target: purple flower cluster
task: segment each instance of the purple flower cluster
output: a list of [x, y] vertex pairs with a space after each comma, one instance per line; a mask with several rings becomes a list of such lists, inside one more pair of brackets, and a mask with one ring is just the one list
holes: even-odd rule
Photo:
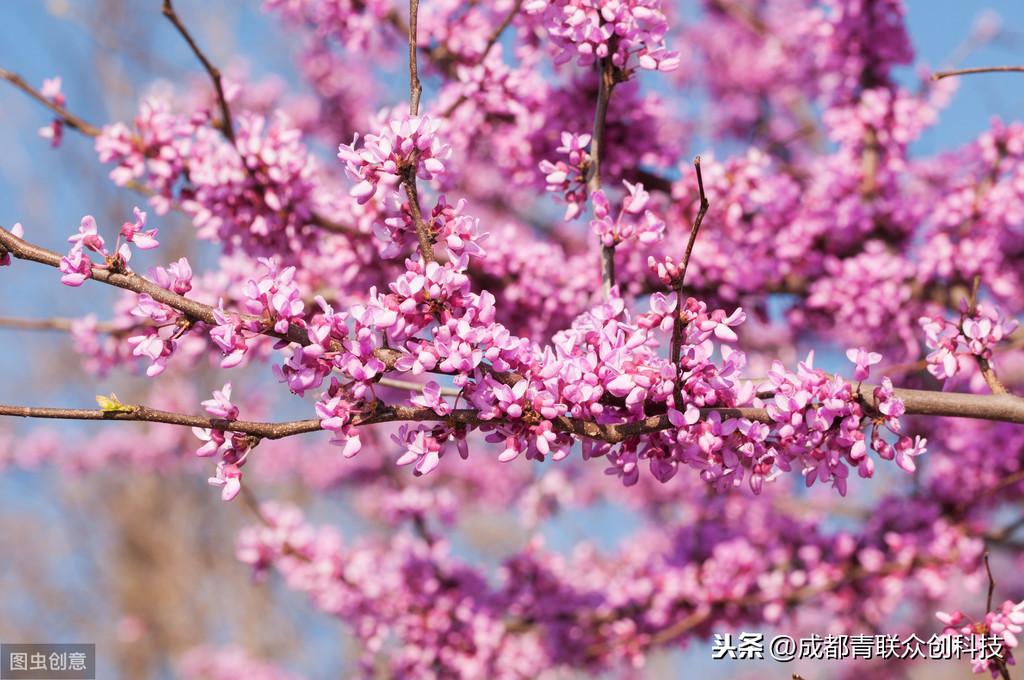
[[532, 0], [524, 4], [525, 12], [543, 17], [543, 25], [552, 39], [556, 64], [566, 63], [575, 57], [579, 66], [590, 66], [597, 59], [609, 58], [616, 67], [623, 69], [637, 65], [642, 69], [668, 71], [678, 68], [680, 62], [678, 53], [666, 50], [665, 43], [668, 23], [662, 8], [662, 0], [560, 0], [554, 3]]
[[946, 380], [958, 374], [961, 368], [960, 358], [973, 357], [991, 362], [994, 347], [1009, 336], [1018, 327], [1018, 320], [1003, 318], [995, 307], [984, 302], [978, 304], [976, 310], [972, 312], [965, 301], [961, 308], [960, 318], [957, 323], [940, 316], [924, 316], [919, 319], [919, 323], [925, 334], [925, 342], [930, 352], [927, 356], [928, 371], [940, 380]]
[[400, 116], [383, 125], [380, 134], [366, 134], [361, 148], [356, 148], [359, 138], [358, 133], [350, 145], [340, 144], [338, 156], [346, 164], [346, 173], [355, 184], [350, 193], [362, 204], [371, 200], [377, 194], [380, 183], [393, 184], [406, 169], [414, 168], [414, 175], [427, 181], [445, 173], [444, 162], [451, 153], [450, 147], [437, 136], [439, 122], [428, 117]]

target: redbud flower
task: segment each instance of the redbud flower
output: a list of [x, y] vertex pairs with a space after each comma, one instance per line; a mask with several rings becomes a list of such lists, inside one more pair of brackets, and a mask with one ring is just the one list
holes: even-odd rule
[[80, 244], [76, 244], [68, 254], [62, 257], [60, 262], [61, 282], [68, 286], [77, 287], [81, 285], [85, 280], [91, 276], [92, 268], [92, 263], [85, 254]]
[[[40, 94], [58, 107], [63, 107], [66, 102], [64, 94], [61, 91], [62, 80], [59, 76], [48, 79], [44, 79], [43, 84], [40, 90]], [[53, 148], [59, 147], [62, 140], [64, 123], [60, 118], [54, 118], [50, 125], [39, 128], [38, 133], [42, 138], [50, 140]]]
[[405, 167], [414, 166], [416, 175], [422, 179], [429, 180], [445, 172], [444, 161], [451, 155], [451, 148], [437, 137], [439, 122], [427, 116], [416, 117], [403, 114], [386, 125], [379, 134], [366, 134], [362, 148], [357, 150], [358, 133], [350, 145], [340, 145], [338, 157], [345, 162], [347, 175], [357, 183], [349, 193], [361, 204], [368, 202], [377, 192], [380, 182], [384, 179], [396, 180]]
[[242, 473], [237, 465], [221, 462], [217, 464], [216, 472], [216, 476], [209, 478], [208, 483], [212, 486], [217, 486], [222, 487], [221, 496], [222, 500], [226, 502], [234, 499], [241, 492], [241, 481]]
[[224, 385], [221, 390], [215, 390], [213, 393], [213, 398], [202, 402], [202, 405], [206, 411], [212, 415], [228, 420], [237, 420], [239, 413], [239, 408], [231, 403], [231, 395], [232, 387], [230, 382]]
[[144, 231], [146, 224], [146, 213], [134, 208], [134, 213], [137, 220], [133, 223], [124, 223], [120, 233], [127, 241], [133, 243], [141, 249], [145, 250], [155, 248], [159, 246], [156, 236], [159, 230], [155, 229]]
[[870, 366], [877, 364], [881, 361], [882, 355], [877, 353], [869, 352], [862, 348], [851, 348], [846, 351], [846, 355], [849, 360], [855, 364], [855, 369], [854, 378], [859, 381], [866, 380], [870, 373]]

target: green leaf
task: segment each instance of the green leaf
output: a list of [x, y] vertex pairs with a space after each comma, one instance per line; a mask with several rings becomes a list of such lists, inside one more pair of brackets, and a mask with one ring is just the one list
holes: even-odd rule
[[96, 395], [95, 398], [97, 403], [104, 412], [111, 413], [129, 413], [135, 410], [133, 406], [122, 404], [114, 393], [111, 393], [110, 397], [106, 397], [102, 395]]

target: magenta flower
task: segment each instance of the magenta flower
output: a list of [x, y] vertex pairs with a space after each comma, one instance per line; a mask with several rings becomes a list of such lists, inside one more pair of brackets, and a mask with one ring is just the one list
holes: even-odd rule
[[221, 487], [221, 499], [226, 502], [234, 499], [241, 492], [241, 481], [242, 473], [237, 465], [222, 462], [217, 465], [215, 477], [210, 477], [208, 481], [211, 486]]
[[92, 268], [92, 262], [84, 252], [81, 244], [76, 244], [67, 255], [62, 257], [60, 262], [61, 282], [66, 285], [74, 287], [78, 287], [87, 279], [91, 276]]
[[338, 157], [345, 162], [347, 175], [357, 183], [349, 193], [361, 204], [368, 202], [375, 196], [382, 181], [395, 182], [405, 167], [415, 167], [415, 174], [426, 181], [445, 173], [444, 161], [451, 155], [451, 148], [442, 142], [437, 135], [439, 123], [428, 116], [416, 117], [402, 115], [393, 119], [377, 134], [367, 134], [361, 149], [355, 148], [359, 138], [357, 133], [351, 145], [339, 145]]
[[882, 355], [877, 353], [869, 352], [862, 348], [855, 349], [851, 348], [846, 351], [846, 356], [855, 366], [854, 378], [859, 381], [866, 380], [870, 373], [870, 366], [877, 364], [881, 361]]
[[156, 236], [159, 230], [155, 229], [144, 231], [146, 224], [146, 213], [134, 208], [134, 213], [137, 220], [133, 223], [125, 222], [120, 232], [127, 242], [133, 243], [141, 249], [145, 250], [155, 248], [159, 246]]
[[237, 420], [239, 413], [239, 408], [231, 403], [231, 395], [232, 387], [230, 382], [224, 385], [221, 390], [215, 390], [213, 393], [213, 398], [202, 402], [202, 405], [207, 412], [214, 416], [228, 420]]
[[[58, 76], [50, 79], [44, 79], [42, 86], [39, 93], [58, 107], [63, 107], [66, 103], [65, 97], [61, 90], [62, 84], [62, 79]], [[38, 132], [39, 136], [45, 139], [49, 139], [53, 148], [59, 147], [63, 137], [64, 121], [58, 118], [54, 118], [49, 125], [39, 128]]]

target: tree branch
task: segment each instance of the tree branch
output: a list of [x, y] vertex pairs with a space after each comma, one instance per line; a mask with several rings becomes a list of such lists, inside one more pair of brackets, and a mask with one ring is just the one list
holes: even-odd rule
[[151, 422], [236, 432], [261, 438], [278, 439], [288, 436], [321, 430], [320, 421], [316, 419], [276, 423], [233, 420], [165, 411], [141, 405], [124, 405], [123, 410], [113, 411], [106, 411], [98, 409], [74, 409], [4, 405], [0, 404], [0, 416], [49, 419]]
[[89, 137], [94, 138], [100, 134], [100, 128], [71, 113], [67, 110], [51, 101], [38, 90], [31, 86], [19, 75], [13, 72], [0, 68], [0, 78], [10, 83], [53, 112], [63, 123]]
[[[419, 204], [416, 174], [418, 158], [414, 157], [409, 164], [400, 169], [400, 180], [406, 195], [418, 240], [420, 251], [425, 263], [437, 261], [433, 248], [429, 229], [423, 219]], [[409, 0], [410, 19], [408, 28], [410, 93], [409, 116], [418, 116], [422, 89], [418, 73], [417, 42], [417, 30], [418, 0]]]
[[224, 135], [234, 144], [235, 137], [232, 119], [229, 106], [224, 92], [221, 74], [218, 68], [212, 64], [200, 48], [175, 11], [171, 0], [163, 0], [162, 13], [174, 26], [188, 44], [192, 51], [202, 64], [214, 85], [222, 119], [220, 127]]
[[992, 67], [985, 67], [969, 68], [939, 72], [932, 74], [932, 80], [940, 80], [949, 77], [953, 77], [965, 75], [992, 73], [1006, 73], [1010, 72], [1017, 73], [1024, 73], [1024, 66], [996, 66]]
[[418, 116], [420, 100], [422, 89], [418, 73], [417, 44], [417, 24], [419, 0], [409, 0], [409, 23], [408, 28], [410, 95], [410, 101], [409, 110], [410, 116]]
[[[892, 392], [905, 403], [906, 414], [973, 418], [1024, 424], [1024, 399], [1011, 394], [985, 395], [954, 393], [897, 388]], [[92, 279], [134, 292], [149, 294], [153, 299], [177, 310], [196, 320], [216, 326], [212, 307], [169, 291], [134, 273], [121, 274], [94, 268]], [[599, 425], [592, 422], [560, 418], [553, 422], [564, 431], [613, 443], [620, 442], [630, 437], [671, 428], [667, 415], [654, 415], [635, 422], [618, 425]], [[8, 252], [16, 258], [41, 263], [58, 269], [61, 255], [26, 242], [0, 226], [0, 252]], [[765, 409], [745, 407], [741, 408], [705, 408], [700, 411], [705, 416], [717, 411], [723, 418], [743, 418], [763, 422], [772, 422]], [[311, 343], [305, 328], [293, 324], [286, 333], [279, 333], [263, 323], [260, 333], [306, 346]], [[862, 385], [854, 388], [858, 399], [871, 409], [877, 409], [873, 385]], [[373, 353], [385, 364], [385, 370], [392, 370], [401, 353], [394, 349], [380, 348]], [[495, 372], [486, 365], [481, 366], [503, 384], [516, 384], [525, 378], [517, 374]], [[262, 321], [256, 317], [239, 314], [242, 319]], [[425, 420], [442, 419], [436, 416]]]
[[681, 379], [681, 370], [680, 358], [684, 323], [682, 315], [683, 307], [683, 295], [685, 276], [695, 242], [705, 216], [710, 205], [705, 193], [699, 155], [694, 160], [694, 165], [698, 187], [699, 208], [692, 225], [688, 242], [686, 247], [676, 288], [677, 301], [672, 334], [670, 352], [671, 360], [677, 371], [676, 390], [676, 408], [681, 408], [681, 388], [679, 384]]
[[[40, 331], [51, 330], [65, 332], [71, 332], [78, 319], [63, 318], [29, 319], [10, 317], [0, 317], [0, 327], [17, 330]], [[118, 334], [129, 329], [110, 322], [97, 322], [95, 327], [98, 332], [108, 334]]]
[[[604, 141], [607, 113], [612, 91], [616, 83], [615, 66], [608, 57], [600, 59], [599, 87], [590, 147], [587, 183], [588, 194], [592, 195], [601, 189], [601, 181], [600, 168], [604, 152]], [[615, 284], [615, 244], [602, 246], [601, 255], [601, 269], [604, 292], [608, 295]]]

